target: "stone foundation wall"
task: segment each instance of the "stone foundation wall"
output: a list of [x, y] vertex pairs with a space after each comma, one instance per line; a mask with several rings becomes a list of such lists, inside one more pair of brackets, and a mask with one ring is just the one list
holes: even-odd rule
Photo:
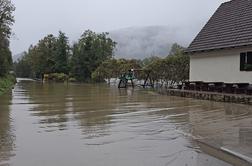
[[209, 100], [219, 102], [227, 102], [234, 103], [247, 104], [252, 105], [252, 96], [240, 94], [230, 94], [213, 92], [197, 91], [184, 90], [170, 89], [158, 89], [158, 92], [161, 94], [171, 96], [176, 96], [180, 97], [193, 98], [203, 100]]

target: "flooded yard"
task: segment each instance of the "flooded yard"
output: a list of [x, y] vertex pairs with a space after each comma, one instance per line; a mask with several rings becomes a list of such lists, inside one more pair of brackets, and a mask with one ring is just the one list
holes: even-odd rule
[[149, 90], [137, 89], [118, 89], [114, 86], [83, 84], [64, 84], [58, 83], [44, 84], [27, 80], [19, 81], [11, 93], [0, 96], [0, 166], [81, 166], [85, 165], [92, 166], [216, 166], [249, 165], [247, 161], [251, 161], [252, 155], [252, 106], [196, 100], [185, 98], [163, 96]]

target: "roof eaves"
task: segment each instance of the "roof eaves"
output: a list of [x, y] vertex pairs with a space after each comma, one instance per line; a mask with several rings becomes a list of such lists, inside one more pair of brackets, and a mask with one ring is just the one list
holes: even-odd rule
[[193, 54], [201, 52], [208, 52], [221, 50], [226, 49], [241, 48], [245, 47], [252, 46], [252, 41], [250, 44], [236, 45], [225, 47], [214, 48], [206, 49], [187, 49], [183, 52], [186, 54]]

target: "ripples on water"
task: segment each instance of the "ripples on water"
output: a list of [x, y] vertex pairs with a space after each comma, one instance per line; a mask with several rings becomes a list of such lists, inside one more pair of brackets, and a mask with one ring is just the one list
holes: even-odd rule
[[252, 127], [251, 106], [227, 104], [173, 97], [162, 96], [150, 91], [138, 89], [119, 90], [115, 87], [110, 87], [105, 85], [65, 84], [44, 84], [28, 81], [24, 81], [17, 84], [11, 95], [0, 96], [0, 165], [27, 166], [43, 166], [47, 165], [60, 166], [78, 165], [111, 166], [214, 166], [229, 166], [230, 164], [212, 157], [198, 145], [196, 140], [207, 142], [215, 146], [238, 150], [239, 153], [252, 155]]

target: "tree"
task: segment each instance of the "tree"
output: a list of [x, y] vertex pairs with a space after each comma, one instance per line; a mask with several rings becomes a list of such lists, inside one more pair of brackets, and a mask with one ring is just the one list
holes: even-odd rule
[[92, 74], [92, 80], [96, 81], [97, 82], [102, 82], [106, 79], [108, 79], [108, 82], [110, 82], [110, 79], [113, 78], [117, 78], [118, 76], [118, 70], [117, 70], [119, 67], [118, 61], [115, 59], [111, 59], [104, 61]]
[[[31, 76], [38, 78], [40, 78], [43, 74], [60, 73], [68, 74], [70, 70], [69, 67], [70, 47], [68, 43], [68, 39], [63, 32], [60, 31], [58, 37], [54, 37], [51, 33], [42, 39], [34, 46], [30, 46], [29, 50], [28, 51], [15, 65], [16, 68], [19, 68], [19, 72], [18, 70], [17, 73], [27, 73], [27, 69], [30, 68], [32, 74], [28, 74]], [[26, 74], [21, 74], [26, 76], [28, 75]]]
[[75, 77], [76, 78], [81, 81], [86, 81], [91, 79], [92, 72], [94, 72], [99, 65], [103, 62], [113, 57], [113, 51], [116, 44], [113, 40], [108, 37], [107, 38], [108, 33], [105, 33], [97, 34], [89, 30], [88, 30], [83, 33], [83, 34], [77, 43], [75, 43], [72, 50], [73, 50], [72, 62], [71, 63], [72, 69], [72, 73]]
[[[1, 46], [0, 49], [0, 76], [4, 76], [11, 68], [12, 64], [12, 59], [11, 52], [8, 45], [4, 46]], [[4, 39], [6, 40], [8, 39]], [[7, 42], [9, 41], [5, 41]]]
[[143, 66], [147, 66], [153, 62], [160, 59], [160, 57], [156, 56], [151, 56], [142, 60], [142, 64]]
[[59, 30], [59, 35], [57, 39], [56, 40], [55, 57], [54, 62], [55, 60], [55, 72], [59, 73], [63, 73], [68, 74], [69, 70], [69, 66], [68, 62], [69, 56], [69, 50], [70, 48], [68, 43], [68, 39], [64, 33], [60, 31]]
[[2, 37], [1, 39], [5, 38], [9, 38], [11, 34], [11, 26], [13, 25], [14, 21], [13, 10], [14, 12], [15, 8], [13, 4], [12, 4], [10, 0], [0, 0], [0, 36]]
[[14, 70], [17, 76], [17, 77], [26, 78], [31, 78], [33, 74], [32, 71], [31, 65], [30, 64], [29, 57], [27, 52], [24, 52], [23, 56], [20, 60], [19, 58], [17, 63], [16, 61], [14, 64]]
[[117, 78], [126, 73], [131, 69], [141, 69], [141, 62], [140, 60], [132, 59], [128, 60], [124, 59], [111, 59], [104, 61], [92, 74], [92, 79], [95, 81], [101, 82], [105, 80], [103, 79], [107, 79], [109, 82], [111, 78]]
[[31, 75], [38, 78], [42, 76], [42, 74], [63, 73], [71, 76], [80, 81], [87, 81], [91, 80], [92, 73], [104, 62], [111, 59], [113, 55], [114, 48], [116, 44], [113, 40], [107, 37], [108, 33], [104, 33], [98, 34], [87, 29], [83, 34], [77, 43], [72, 44], [74, 45], [70, 48], [67, 37], [64, 33], [60, 31], [58, 37], [54, 37], [53, 35], [48, 35], [39, 41], [35, 46], [31, 46], [27, 52], [27, 53], [19, 62], [15, 64], [15, 67], [25, 71], [18, 71], [18, 73], [27, 73], [21, 75], [28, 75], [27, 70], [30, 66], [32, 73]]
[[174, 43], [171, 48], [169, 55], [182, 54], [183, 54], [183, 53], [185, 49], [185, 48], [176, 43]]
[[35, 76], [38, 77], [39, 77], [43, 74], [48, 73], [53, 73], [55, 70], [55, 65], [56, 43], [56, 38], [51, 34], [49, 35], [48, 35], [41, 40], [39, 42], [36, 46], [32, 47], [29, 51], [31, 55], [32, 61], [33, 71], [35, 72]]
[[12, 14], [15, 9], [14, 5], [12, 4], [10, 0], [0, 0], [0, 76], [2, 76], [6, 74], [10, 69], [12, 65], [12, 58], [11, 53], [9, 47], [9, 38], [11, 34], [11, 24], [12, 26], [14, 22], [14, 18], [13, 14]]
[[178, 84], [182, 81], [188, 80], [189, 78], [189, 66], [190, 60], [189, 55], [184, 54], [184, 48], [181, 46], [175, 43], [172, 47], [170, 54], [170, 55], [163, 59], [157, 58], [153, 59], [150, 63], [145, 66], [145, 69], [150, 71], [151, 73], [151, 79], [154, 81], [161, 83], [161, 86], [165, 84], [167, 86], [175, 86], [173, 85]]

